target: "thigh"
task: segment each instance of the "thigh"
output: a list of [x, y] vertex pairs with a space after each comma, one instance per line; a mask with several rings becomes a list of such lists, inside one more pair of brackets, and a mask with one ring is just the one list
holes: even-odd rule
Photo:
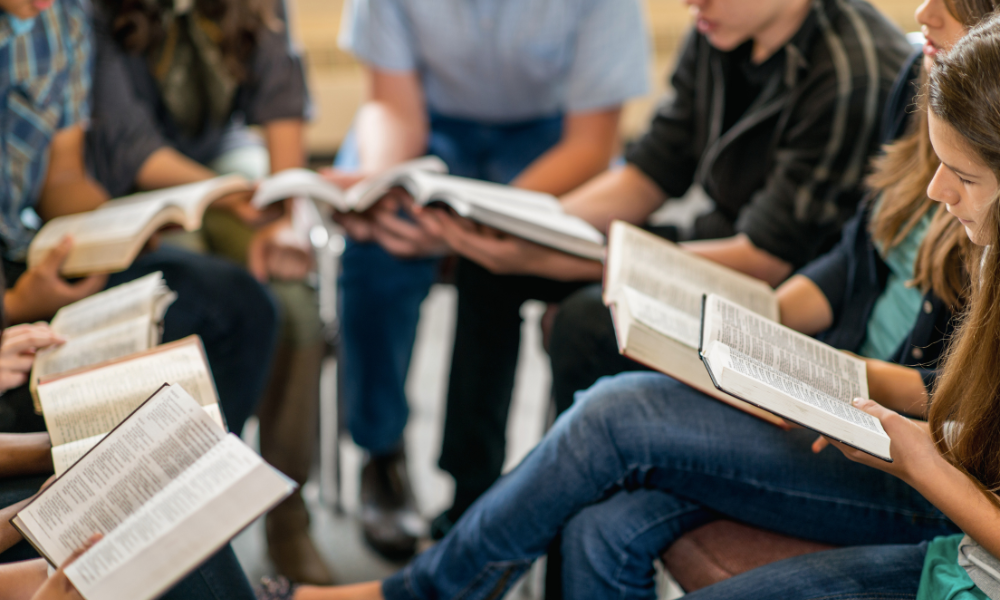
[[784, 600], [910, 600], [916, 597], [926, 550], [926, 543], [911, 545], [870, 546], [846, 548], [806, 555], [770, 564], [687, 595], [689, 600], [769, 600], [777, 598]]
[[617, 485], [625, 488], [652, 487], [673, 493], [740, 521], [779, 532], [838, 545], [913, 542], [956, 531], [953, 523], [908, 485], [886, 473], [849, 461], [833, 447], [814, 455], [809, 447], [817, 434], [803, 429], [786, 431], [715, 400], [666, 376], [653, 373], [631, 373], [601, 380], [579, 398], [576, 404], [556, 422], [553, 432], [570, 444], [586, 444], [599, 452], [578, 451], [590, 464], [579, 469], [605, 472], [605, 478], [618, 477]]

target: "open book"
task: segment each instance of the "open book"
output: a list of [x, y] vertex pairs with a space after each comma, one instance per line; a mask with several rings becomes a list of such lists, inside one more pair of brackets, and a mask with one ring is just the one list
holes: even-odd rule
[[259, 208], [282, 198], [304, 196], [328, 203], [338, 212], [363, 211], [369, 208], [392, 187], [399, 186], [407, 190], [418, 205], [441, 203], [450, 207], [461, 216], [527, 240], [565, 252], [595, 260], [603, 260], [605, 237], [588, 223], [577, 217], [565, 214], [558, 200], [553, 195], [445, 174], [444, 164], [434, 157], [426, 157], [399, 166], [371, 179], [360, 182], [345, 192], [313, 172], [301, 169], [284, 171], [261, 183], [251, 202]]
[[836, 440], [890, 462], [890, 440], [877, 419], [852, 405], [852, 399], [859, 397], [868, 398], [867, 376], [865, 362], [782, 325], [769, 321], [742, 307], [715, 295], [708, 295], [704, 301], [700, 354], [713, 381], [720, 390]]
[[70, 277], [96, 273], [121, 271], [129, 267], [154, 232], [168, 225], [178, 225], [190, 231], [199, 230], [206, 207], [216, 200], [231, 193], [254, 189], [252, 184], [241, 175], [229, 175], [192, 184], [137, 194], [109, 201], [92, 211], [54, 218], [41, 228], [30, 244], [27, 259], [29, 267], [38, 263], [67, 235], [71, 235], [75, 244], [60, 271], [64, 275]]
[[35, 358], [30, 377], [30, 388], [35, 404], [35, 412], [41, 413], [37, 392], [37, 383], [41, 378], [130, 355], [156, 346], [160, 339], [160, 326], [166, 311], [176, 298], [176, 294], [167, 288], [161, 272], [156, 272], [99, 293], [64, 307], [57, 312], [50, 324], [52, 330], [67, 341], [62, 345], [40, 351]]
[[773, 415], [718, 391], [702, 365], [698, 353], [702, 296], [707, 293], [720, 294], [772, 320], [778, 320], [778, 304], [773, 290], [763, 282], [688, 252], [671, 242], [624, 222], [616, 221], [611, 224], [603, 294], [605, 303], [610, 307], [620, 352], [627, 357], [666, 374], [712, 397], [780, 426], [785, 424]]
[[47, 429], [51, 438], [53, 462], [57, 475], [62, 473], [132, 412], [165, 381], [181, 384], [191, 394], [212, 420], [224, 428], [224, 424], [215, 387], [200, 338], [190, 336], [183, 339], [119, 359], [42, 379], [38, 386], [38, 395]]
[[296, 484], [266, 463], [234, 435], [226, 433], [180, 385], [164, 385], [71, 468], [60, 476], [12, 519], [13, 526], [54, 566], [62, 563], [95, 532], [105, 536], [65, 571], [68, 578], [86, 600], [146, 600], [155, 598], [211, 556], [247, 525], [289, 495]]

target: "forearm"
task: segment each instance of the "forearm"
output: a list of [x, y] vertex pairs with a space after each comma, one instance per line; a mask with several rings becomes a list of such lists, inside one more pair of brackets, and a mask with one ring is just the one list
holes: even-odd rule
[[30, 600], [48, 578], [47, 564], [44, 559], [33, 559], [35, 560], [23, 561], [0, 565], [0, 600]]
[[302, 119], [288, 119], [267, 123], [264, 128], [266, 141], [270, 158], [270, 173], [276, 173], [286, 169], [303, 167], [306, 163], [304, 136], [304, 127]]
[[922, 467], [919, 472], [908, 478], [907, 482], [940, 510], [960, 528], [974, 539], [995, 557], [1000, 557], [1000, 509], [990, 502], [970, 478], [951, 465], [941, 455], [936, 455], [934, 460]]
[[729, 238], [693, 241], [684, 243], [686, 249], [720, 264], [767, 282], [772, 286], [776, 286], [786, 279], [792, 272], [792, 265], [758, 248], [743, 233]]
[[598, 144], [588, 144], [565, 142], [560, 142], [528, 166], [511, 184], [516, 187], [549, 193], [558, 196], [571, 191], [607, 169], [612, 152]]
[[657, 185], [637, 168], [630, 164], [622, 168], [604, 172], [578, 188], [562, 197], [561, 202], [566, 212], [579, 217], [586, 221], [602, 232], [607, 233], [613, 220], [621, 220], [638, 225], [643, 224], [652, 213], [666, 201], [667, 197]]
[[23, 539], [21, 535], [13, 526], [9, 521], [30, 502], [32, 498], [29, 498], [7, 507], [0, 508], [0, 553], [4, 552], [18, 543]]
[[105, 202], [108, 198], [106, 191], [90, 178], [83, 175], [83, 177], [61, 179], [53, 177], [44, 188], [37, 206], [37, 211], [40, 217], [45, 221], [61, 216], [89, 211], [96, 208]]
[[919, 371], [902, 365], [874, 359], [866, 359], [867, 367], [867, 377], [870, 397], [880, 404], [897, 412], [920, 418], [925, 418], [929, 399], [925, 385]]
[[164, 146], [154, 152], [142, 165], [136, 177], [135, 184], [140, 190], [152, 190], [188, 184], [213, 178], [216, 174], [209, 168], [183, 155], [172, 147]]
[[49, 435], [44, 433], [14, 434], [0, 434], [0, 478], [25, 475], [42, 474], [52, 473], [51, 446]]
[[426, 153], [429, 131], [426, 115], [408, 115], [378, 101], [369, 101], [359, 111], [356, 127], [361, 170], [366, 173], [376, 173]]
[[827, 298], [819, 287], [810, 278], [797, 274], [781, 285], [776, 291], [779, 303], [781, 323], [795, 330], [808, 335], [813, 335], [829, 328], [833, 321], [833, 311]]

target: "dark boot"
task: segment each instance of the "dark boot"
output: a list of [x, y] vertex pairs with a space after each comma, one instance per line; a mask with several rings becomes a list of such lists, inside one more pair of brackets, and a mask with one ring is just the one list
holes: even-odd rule
[[418, 539], [424, 532], [424, 523], [419, 514], [407, 474], [405, 452], [402, 448], [391, 453], [367, 458], [361, 476], [361, 518], [365, 540], [380, 554], [390, 560], [401, 561], [414, 556]]
[[265, 519], [268, 554], [278, 573], [297, 583], [320, 585], [333, 585], [334, 579], [309, 534], [310, 517], [300, 490], [308, 478], [316, 442], [317, 426], [319, 373], [323, 354], [323, 344], [320, 342], [296, 349], [285, 343], [277, 349], [270, 383], [259, 409], [261, 454], [265, 460], [297, 482], [300, 487], [298, 491], [272, 510]]

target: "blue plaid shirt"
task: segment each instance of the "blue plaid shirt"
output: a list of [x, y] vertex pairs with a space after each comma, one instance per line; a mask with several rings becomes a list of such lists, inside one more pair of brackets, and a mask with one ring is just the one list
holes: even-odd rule
[[371, 67], [391, 71], [418, 71], [430, 112], [488, 123], [509, 123], [562, 114], [611, 108], [649, 91], [650, 46], [639, 0], [351, 0], [346, 3], [339, 44]]
[[53, 6], [39, 14], [29, 31], [18, 34], [9, 15], [0, 10], [0, 169], [0, 236], [6, 259], [23, 260], [34, 232], [21, 221], [22, 210], [34, 206], [40, 195], [47, 169], [49, 145], [56, 131], [85, 121], [89, 115], [90, 74], [92, 55], [91, 37], [87, 11], [82, 0], [56, 0]]

